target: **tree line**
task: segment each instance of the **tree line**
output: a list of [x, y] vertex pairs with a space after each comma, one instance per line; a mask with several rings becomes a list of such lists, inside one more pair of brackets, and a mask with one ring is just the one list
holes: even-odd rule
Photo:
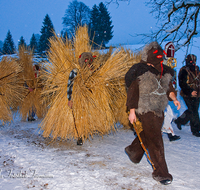
[[[67, 38], [73, 40], [77, 27], [87, 25], [89, 34], [93, 48], [97, 48], [106, 47], [106, 44], [112, 39], [113, 35], [113, 27], [110, 15], [106, 7], [102, 2], [97, 5], [95, 4], [91, 9], [82, 2], [76, 1], [78, 0], [73, 0], [69, 5], [65, 12], [62, 23], [64, 27], [60, 34], [64, 41]], [[38, 53], [42, 54], [49, 49], [49, 39], [55, 35], [55, 30], [52, 21], [47, 13], [44, 19], [42, 27], [39, 36], [33, 33], [29, 44], [27, 45], [22, 35], [18, 43], [18, 48], [22, 45], [29, 48], [33, 50], [34, 53]], [[3, 43], [2, 49], [0, 49], [0, 54], [13, 54], [17, 51], [13, 40], [12, 35], [10, 30], [8, 30], [6, 37]]]

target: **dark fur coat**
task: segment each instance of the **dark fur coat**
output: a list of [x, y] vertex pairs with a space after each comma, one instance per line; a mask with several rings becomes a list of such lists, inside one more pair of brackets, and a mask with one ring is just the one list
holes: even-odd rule
[[172, 85], [171, 81], [174, 73], [173, 69], [165, 65], [163, 65], [163, 73], [160, 79], [160, 72], [155, 69], [154, 67], [150, 66], [149, 66], [145, 63], [139, 63], [137, 64], [132, 66], [125, 76], [126, 85], [128, 89], [127, 94], [127, 105], [128, 109], [135, 108], [137, 113], [142, 114], [146, 113], [150, 111], [157, 115], [157, 116], [161, 116], [164, 110], [168, 103], [169, 98], [168, 96], [171, 91], [175, 92], [175, 90], [172, 86]]

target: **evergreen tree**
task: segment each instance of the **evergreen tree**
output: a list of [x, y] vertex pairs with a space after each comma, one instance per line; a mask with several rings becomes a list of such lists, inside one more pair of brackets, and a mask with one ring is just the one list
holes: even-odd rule
[[20, 46], [25, 46], [26, 48], [26, 44], [24, 39], [22, 35], [20, 38], [20, 40], [18, 44], [18, 48], [19, 50]]
[[50, 18], [48, 14], [47, 13], [44, 19], [42, 28], [40, 32], [41, 32], [41, 34], [39, 42], [39, 52], [41, 52], [45, 51], [49, 49], [49, 40], [53, 35], [54, 37], [54, 27]]
[[30, 48], [34, 51], [32, 52], [37, 52], [37, 40], [34, 34], [32, 34], [32, 36], [30, 40]]
[[5, 41], [4, 39], [3, 48], [3, 54], [14, 54], [15, 53], [15, 49], [14, 42], [12, 38], [12, 36], [10, 30], [8, 30], [8, 32]]
[[95, 4], [93, 7], [91, 15], [91, 33], [95, 35], [93, 40], [94, 40], [95, 43], [103, 46], [104, 48], [106, 43], [107, 44], [112, 38], [114, 36], [112, 35], [113, 33], [112, 28], [113, 28], [111, 19], [110, 15], [107, 10], [106, 6], [101, 2], [98, 7]]
[[100, 38], [102, 42], [101, 43], [103, 47], [105, 47], [105, 43], [106, 44], [112, 39], [113, 35], [112, 35], [113, 33], [112, 28], [113, 28], [111, 19], [110, 15], [107, 10], [106, 6], [101, 2], [99, 5], [99, 13], [100, 11], [99, 18], [99, 38]]
[[96, 5], [96, 4], [92, 7], [91, 16], [90, 28], [91, 34], [91, 39], [94, 43], [93, 46], [95, 47], [99, 46], [97, 45], [100, 44], [99, 31], [99, 11], [97, 6]]
[[0, 39], [0, 54], [1, 56], [3, 49], [2, 51], [3, 45], [3, 43]]
[[61, 35], [62, 38], [65, 43], [67, 38], [68, 40], [69, 38], [69, 36], [67, 32], [63, 30], [62, 30], [60, 35]]

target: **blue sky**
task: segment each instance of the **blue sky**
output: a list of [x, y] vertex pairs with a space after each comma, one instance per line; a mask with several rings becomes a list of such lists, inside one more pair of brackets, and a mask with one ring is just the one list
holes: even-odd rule
[[[73, 0], [0, 0], [0, 40], [3, 41], [6, 37], [8, 30], [10, 30], [15, 44], [16, 46], [21, 36], [23, 36], [27, 44], [29, 44], [32, 34], [40, 34], [40, 31], [43, 24], [42, 23], [46, 14], [49, 15], [56, 31], [58, 34], [63, 28], [62, 19], [69, 4]], [[120, 2], [118, 7], [114, 2], [107, 7], [111, 17], [112, 23], [114, 25], [113, 32], [114, 36], [108, 45], [127, 44], [131, 44], [138, 41], [138, 39], [132, 37], [136, 34], [149, 33], [151, 29], [155, 29], [156, 21], [150, 13], [151, 9], [145, 6], [145, 0], [131, 0], [129, 4], [125, 2]], [[106, 0], [83, 0], [81, 1], [91, 8], [92, 8], [94, 4], [99, 5], [100, 1], [106, 4]]]

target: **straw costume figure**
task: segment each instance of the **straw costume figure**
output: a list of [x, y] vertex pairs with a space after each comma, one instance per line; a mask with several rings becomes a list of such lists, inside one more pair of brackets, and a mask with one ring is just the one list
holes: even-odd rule
[[[67, 39], [64, 43], [63, 39], [55, 35], [55, 38], [50, 39], [50, 50], [48, 54], [49, 63], [45, 64], [47, 69], [45, 87], [43, 95], [45, 96], [48, 102], [50, 97], [51, 99], [47, 114], [41, 124], [41, 128], [43, 131], [43, 136], [48, 137], [64, 139], [77, 139], [81, 138], [82, 142], [93, 137], [93, 135], [98, 134], [102, 136], [115, 130], [115, 117], [113, 113], [117, 106], [115, 100], [124, 95], [119, 87], [124, 85], [124, 80], [123, 75], [125, 75], [127, 62], [129, 61], [128, 54], [122, 49], [117, 49], [113, 54], [107, 55], [109, 54], [102, 55], [98, 52], [92, 52], [87, 27], [85, 26], [77, 29], [73, 40], [71, 41]], [[71, 86], [73, 80], [73, 87], [71, 95], [69, 89]], [[74, 76], [70, 79], [73, 70]], [[69, 101], [70, 101], [74, 104], [70, 105]], [[91, 64], [86, 64], [90, 62]]]
[[19, 109], [19, 111], [24, 121], [28, 118], [28, 121], [34, 121], [35, 119], [34, 117], [36, 114], [39, 119], [44, 117], [45, 112], [46, 108], [41, 99], [41, 94], [43, 87], [42, 81], [40, 77], [40, 67], [38, 64], [34, 65], [33, 58], [33, 52], [29, 50], [28, 50], [23, 46], [21, 46], [19, 50], [19, 55], [18, 53], [19, 59], [19, 63], [23, 69], [23, 71], [20, 75], [21, 83], [25, 90], [23, 102], [20, 102]]
[[22, 93], [23, 89], [20, 85], [19, 77], [18, 77], [20, 72], [22, 72], [22, 66], [21, 68], [15, 59], [7, 57], [3, 57], [1, 61], [0, 62], [0, 121], [1, 119], [3, 124], [5, 124], [7, 122], [11, 122], [12, 120], [12, 113], [11, 109], [16, 109], [16, 106], [17, 102], [21, 101], [23, 97]]
[[[168, 100], [173, 100], [173, 102], [180, 110], [180, 102], [176, 98], [176, 93], [171, 81], [174, 73], [171, 68], [163, 64], [163, 50], [157, 42], [152, 42], [144, 47], [142, 54], [142, 58], [140, 63], [133, 65], [126, 74], [125, 78], [128, 89], [127, 96], [127, 106], [129, 111], [130, 109], [129, 119], [132, 124], [137, 123], [138, 119], [142, 125], [142, 130], [136, 134], [137, 136], [132, 143], [132, 144], [126, 147], [125, 150], [130, 159], [134, 163], [139, 163], [144, 155], [144, 152], [149, 153], [151, 162], [153, 169], [152, 177], [156, 180], [165, 185], [172, 183], [172, 175], [169, 173], [165, 159], [164, 151], [164, 147], [161, 130], [164, 118], [164, 110], [168, 103]], [[145, 150], [148, 149], [148, 152]]]

